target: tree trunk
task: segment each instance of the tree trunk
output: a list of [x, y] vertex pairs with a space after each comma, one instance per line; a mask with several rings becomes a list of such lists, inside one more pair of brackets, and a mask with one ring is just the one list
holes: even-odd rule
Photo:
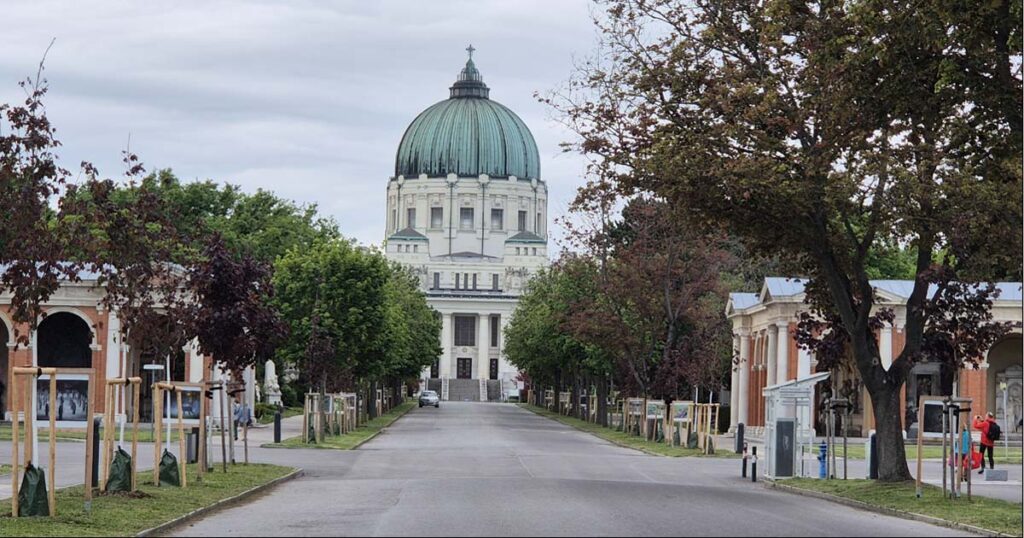
[[580, 399], [580, 379], [578, 374], [573, 374], [573, 382], [571, 390], [571, 399], [572, 397], [570, 413], [574, 418], [580, 418], [580, 407], [579, 403]]
[[376, 408], [376, 392], [377, 382], [373, 381], [369, 383], [367, 403], [367, 412], [369, 419], [373, 419], [377, 417]]
[[912, 480], [906, 457], [906, 451], [903, 436], [900, 406], [900, 385], [884, 384], [880, 387], [868, 387], [875, 418], [879, 480], [886, 482], [896, 482]]
[[596, 384], [597, 400], [597, 421], [600, 426], [608, 427], [608, 411], [607, 404], [609, 388], [607, 376], [602, 375], [598, 377]]
[[553, 393], [553, 411], [557, 413], [560, 412], [560, 403], [561, 381], [561, 369], [555, 371], [555, 379]]

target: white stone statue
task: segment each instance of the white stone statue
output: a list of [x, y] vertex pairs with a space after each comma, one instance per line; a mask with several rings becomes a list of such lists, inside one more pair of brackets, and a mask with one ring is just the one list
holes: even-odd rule
[[279, 405], [281, 402], [281, 391], [276, 372], [276, 365], [272, 360], [268, 360], [265, 364], [265, 374], [264, 391], [266, 398], [266, 403], [273, 405]]

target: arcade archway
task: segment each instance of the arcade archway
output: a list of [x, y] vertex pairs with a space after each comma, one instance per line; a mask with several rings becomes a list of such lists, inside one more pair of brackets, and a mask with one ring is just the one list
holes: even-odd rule
[[90, 368], [92, 364], [92, 351], [93, 333], [87, 322], [77, 315], [67, 312], [56, 312], [45, 317], [38, 327], [36, 340], [37, 350], [37, 365], [41, 367], [82, 368]]
[[[1024, 414], [1022, 407], [1024, 392], [1023, 368], [1020, 360], [1024, 354], [1024, 341], [1020, 334], [1013, 334], [1004, 338], [994, 345], [989, 352], [986, 385], [986, 408], [994, 413], [998, 422], [1003, 425], [1004, 431], [1013, 431]], [[1000, 387], [1002, 383], [1006, 383], [1006, 395], [1004, 408], [1004, 394]], [[1004, 425], [1004, 416], [1006, 421]]]

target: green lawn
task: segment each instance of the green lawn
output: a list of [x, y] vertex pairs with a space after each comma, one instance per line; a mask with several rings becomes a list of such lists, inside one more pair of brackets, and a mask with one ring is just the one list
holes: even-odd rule
[[[592, 423], [558, 414], [541, 407], [528, 404], [516, 404], [537, 414], [560, 422], [613, 443], [656, 455], [675, 457], [692, 456], [705, 456], [699, 450], [650, 441]], [[739, 455], [726, 451], [715, 452], [711, 457], [739, 457]]]
[[[87, 436], [86, 432], [82, 430], [58, 430], [57, 435], [57, 441], [82, 441], [86, 440]], [[153, 435], [149, 424], [140, 424], [139, 431], [139, 442], [153, 442]], [[10, 425], [0, 426], [0, 441], [11, 441], [12, 437], [12, 430]], [[49, 429], [40, 429], [39, 442], [48, 442], [49, 438]], [[130, 444], [131, 436], [131, 427], [126, 425], [125, 432], [125, 442]], [[23, 427], [19, 427], [19, 440], [24, 440], [25, 431]], [[114, 436], [115, 442], [119, 437], [120, 428], [116, 428]], [[172, 434], [176, 439], [177, 433], [177, 426], [172, 427]], [[100, 428], [98, 434], [102, 443], [103, 428]], [[164, 431], [164, 436], [166, 436], [166, 425]]]
[[1022, 536], [1022, 504], [976, 496], [969, 502], [965, 499], [957, 501], [943, 500], [941, 489], [925, 484], [922, 499], [915, 498], [915, 482], [884, 483], [868, 480], [819, 480], [802, 478], [779, 481], [783, 485], [814, 491], [822, 492], [863, 502], [871, 505], [934, 517], [1017, 536]]
[[152, 472], [139, 472], [139, 489], [144, 495], [137, 498], [119, 495], [95, 495], [91, 513], [85, 513], [83, 505], [83, 490], [81, 486], [62, 489], [57, 492], [57, 517], [10, 518], [10, 500], [0, 505], [0, 536], [120, 536], [133, 535], [143, 530], [159, 525], [223, 499], [231, 497], [292, 472], [293, 468], [272, 465], [252, 464], [231, 466], [228, 472], [208, 472], [201, 485], [192, 481], [197, 469], [195, 465], [188, 465], [189, 488], [157, 487], [150, 484]]
[[315, 448], [349, 450], [354, 448], [392, 423], [417, 405], [415, 401], [406, 401], [385, 414], [363, 424], [353, 431], [339, 436], [331, 436], [325, 435], [323, 441], [318, 444], [307, 444], [302, 442], [301, 436], [294, 437], [286, 439], [280, 443], [266, 444], [262, 447], [273, 448]]
[[[282, 419], [288, 418], [301, 415], [304, 409], [301, 407], [286, 407], [282, 412]], [[257, 420], [261, 424], [272, 424], [274, 420], [274, 413], [266, 413]]]
[[[997, 463], [1010, 464], [1022, 464], [1022, 453], [1021, 448], [1015, 447], [1009, 448], [1008, 452], [1001, 447], [997, 447], [995, 451], [995, 460]], [[923, 458], [941, 460], [942, 456], [942, 446], [927, 445], [922, 447]], [[865, 448], [863, 443], [848, 444], [848, 457], [851, 459], [865, 459]], [[907, 444], [906, 449], [907, 459], [916, 460], [917, 448], [915, 444]], [[841, 442], [837, 446], [837, 455], [842, 456], [842, 447]]]
[[11, 467], [9, 464], [0, 464], [0, 475], [5, 475], [10, 473]]

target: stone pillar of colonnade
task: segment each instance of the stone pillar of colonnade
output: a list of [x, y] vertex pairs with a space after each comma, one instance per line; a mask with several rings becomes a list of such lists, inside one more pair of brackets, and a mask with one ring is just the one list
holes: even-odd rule
[[489, 360], [490, 340], [489, 322], [490, 316], [484, 313], [478, 313], [477, 348], [478, 355], [477, 372], [477, 379], [488, 379], [490, 362]]
[[769, 325], [767, 332], [768, 337], [767, 340], [767, 374], [765, 386], [771, 386], [777, 384], [777, 361], [778, 333], [776, 327]]
[[[738, 421], [738, 413], [740, 389], [739, 382], [739, 370], [736, 364], [730, 363], [731, 374], [730, 395], [730, 431], [735, 432]], [[732, 350], [737, 350], [739, 346], [739, 336], [734, 334], [733, 339], [733, 343]]]
[[893, 328], [887, 321], [884, 326], [880, 329], [879, 342], [881, 363], [884, 369], [888, 370], [892, 363], [893, 359]]
[[741, 329], [739, 333], [740, 339], [739, 384], [739, 397], [738, 406], [737, 423], [743, 423], [746, 427], [749, 423], [748, 421], [749, 397], [750, 370], [750, 333], [748, 329]]
[[790, 376], [788, 369], [789, 363], [789, 341], [788, 322], [777, 322], [777, 352], [776, 350], [777, 366], [776, 372], [777, 380], [776, 384], [785, 382], [789, 380]]
[[442, 353], [439, 359], [439, 363], [438, 374], [439, 378], [447, 378], [451, 377], [451, 367], [452, 345], [453, 338], [452, 333], [452, 327], [453, 321], [451, 313], [442, 313], [442, 330], [441, 335]]

